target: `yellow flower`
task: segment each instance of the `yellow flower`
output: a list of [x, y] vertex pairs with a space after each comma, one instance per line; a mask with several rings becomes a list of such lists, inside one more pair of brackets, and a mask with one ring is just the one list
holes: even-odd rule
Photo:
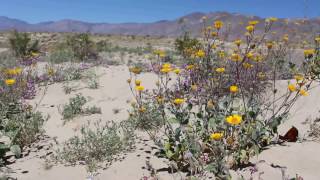
[[246, 27], [246, 30], [250, 33], [252, 33], [254, 30], [254, 26], [252, 25], [250, 25]]
[[248, 25], [249, 23], [249, 25], [254, 26], [260, 22], [258, 21], [249, 21]]
[[229, 89], [231, 93], [237, 93], [239, 90], [237, 86], [236, 85], [232, 85], [232, 87], [231, 85]]
[[139, 110], [139, 112], [144, 113], [146, 110], [146, 108], [144, 107], [140, 107]]
[[253, 57], [253, 53], [251, 52], [250, 52], [246, 54], [246, 56], [249, 60], [250, 59]]
[[198, 50], [195, 55], [197, 56], [195, 57], [202, 58], [205, 56], [205, 52], [202, 50]]
[[289, 84], [288, 86], [288, 90], [292, 92], [296, 91], [296, 86], [292, 84]]
[[140, 85], [138, 86], [136, 86], [135, 89], [140, 92], [144, 90], [144, 87]]
[[212, 133], [210, 136], [211, 139], [214, 140], [219, 140], [223, 137], [223, 133]]
[[219, 73], [221, 73], [225, 72], [225, 68], [221, 67], [222, 68], [216, 68], [216, 70], [215, 71]]
[[6, 85], [10, 86], [16, 83], [16, 80], [14, 79], [6, 79], [5, 82]]
[[258, 78], [262, 79], [266, 77], [266, 74], [264, 72], [260, 72], [257, 74]]
[[179, 105], [183, 104], [185, 101], [185, 100], [180, 98], [176, 98], [174, 101], [174, 104]]
[[192, 70], [194, 67], [194, 65], [190, 64], [192, 65], [187, 65], [186, 68], [188, 70]]
[[301, 95], [304, 96], [308, 96], [308, 92], [306, 90], [302, 89], [299, 91], [300, 96]]
[[286, 33], [283, 37], [283, 41], [288, 42], [289, 40], [289, 35], [287, 34]]
[[297, 81], [301, 81], [305, 78], [300, 74], [296, 75], [295, 74], [294, 79]]
[[217, 47], [217, 45], [216, 44], [212, 44], [211, 47], [212, 49], [216, 49]]
[[127, 83], [129, 83], [130, 84], [132, 80], [131, 79], [127, 79]]
[[232, 125], [237, 125], [241, 123], [242, 121], [242, 116], [236, 114], [226, 117], [227, 124], [228, 123]]
[[31, 52], [31, 54], [34, 58], [35, 57], [39, 56], [39, 53], [33, 52]]
[[171, 65], [168, 63], [166, 63], [162, 65], [162, 68], [171, 68]]
[[235, 45], [240, 46], [242, 41], [240, 40], [242, 39], [237, 39], [239, 40], [235, 40], [234, 43]]
[[218, 55], [220, 58], [224, 58], [225, 56], [225, 52], [224, 51], [220, 51], [218, 54]]
[[48, 75], [52, 76], [54, 73], [54, 69], [53, 68], [49, 68], [47, 71]]
[[135, 74], [140, 74], [142, 70], [141, 68], [137, 67], [133, 67], [129, 69], [129, 71]]
[[274, 22], [278, 21], [278, 18], [274, 17], [270, 17], [269, 20], [270, 22]]
[[161, 71], [163, 73], [168, 73], [173, 70], [170, 68], [162, 68]]
[[163, 97], [159, 96], [157, 96], [156, 99], [159, 104], [162, 104], [164, 101]]
[[223, 22], [221, 21], [215, 21], [214, 23], [214, 27], [218, 30], [222, 28], [223, 26]]
[[141, 84], [141, 80], [135, 80], [135, 84], [136, 86], [140, 86]]
[[304, 54], [306, 58], [311, 58], [315, 53], [315, 49], [306, 49], [305, 51], [304, 49]]
[[317, 43], [320, 43], [320, 36], [318, 37], [316, 37], [315, 40]]
[[235, 61], [240, 61], [241, 60], [241, 56], [239, 54], [235, 53], [234, 52], [231, 56], [231, 60], [237, 62]]
[[253, 65], [249, 63], [245, 62], [247, 63], [243, 63], [243, 67], [246, 69], [250, 69], [253, 68]]
[[173, 72], [178, 75], [179, 74], [181, 73], [181, 70], [177, 68], [177, 70], [176, 68]]
[[156, 50], [155, 49], [154, 54], [160, 57], [164, 57], [165, 56], [165, 52], [162, 50]]
[[219, 34], [216, 32], [211, 32], [211, 36], [214, 37], [215, 37]]

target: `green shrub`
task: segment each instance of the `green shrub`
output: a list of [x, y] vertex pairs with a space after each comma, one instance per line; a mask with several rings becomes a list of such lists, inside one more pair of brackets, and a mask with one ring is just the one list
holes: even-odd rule
[[97, 107], [93, 106], [94, 107], [87, 107], [85, 108], [83, 107], [88, 101], [85, 97], [80, 94], [77, 94], [76, 97], [73, 97], [69, 99], [69, 103], [63, 106], [63, 109], [61, 113], [63, 117], [64, 120], [68, 120], [72, 119], [78, 115], [85, 114], [94, 114], [101, 113], [101, 109]]
[[23, 59], [27, 57], [32, 56], [32, 53], [36, 53], [39, 52], [39, 44], [38, 40], [34, 41], [32, 41], [29, 34], [27, 33], [19, 33], [17, 30], [13, 31], [10, 38], [9, 37], [9, 41], [11, 49], [18, 58], [22, 58]]
[[[88, 171], [93, 172], [99, 168], [99, 163], [106, 161], [110, 162], [115, 159], [115, 156], [122, 152], [129, 150], [131, 147], [133, 139], [133, 136], [128, 136], [133, 134], [128, 132], [128, 131], [132, 132], [133, 131], [128, 124], [117, 124], [112, 122], [107, 124], [103, 124], [99, 121], [94, 124], [94, 128], [90, 129], [90, 123], [89, 123], [81, 128], [81, 136], [75, 136], [66, 141], [62, 149], [58, 151], [58, 158], [61, 162], [66, 163], [73, 165], [80, 161], [84, 161], [88, 168]], [[122, 130], [123, 134], [119, 133]]]
[[97, 55], [95, 47], [93, 42], [90, 38], [89, 34], [85, 33], [80, 33], [82, 34], [77, 34], [67, 37], [67, 41], [66, 43], [68, 47], [72, 50], [74, 57], [78, 60], [83, 61], [91, 59], [96, 59], [97, 57]]

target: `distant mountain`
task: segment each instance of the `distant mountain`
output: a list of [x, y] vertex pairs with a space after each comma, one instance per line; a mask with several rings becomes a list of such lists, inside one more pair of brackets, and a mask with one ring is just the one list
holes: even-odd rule
[[[121, 23], [117, 24], [103, 23], [91, 23], [67, 19], [58, 21], [51, 21], [34, 24], [32, 24], [19, 20], [6, 17], [0, 16], [0, 31], [5, 31], [15, 29], [19, 31], [38, 32], [86, 32], [104, 34], [138, 35], [164, 36], [173, 37], [181, 36], [182, 28], [188, 30], [195, 36], [199, 36], [203, 25], [200, 19], [205, 15], [208, 19], [208, 23], [211, 24], [216, 20], [220, 20], [230, 27], [230, 34], [229, 38], [236, 38], [241, 36], [244, 32], [247, 22], [251, 20], [256, 20], [263, 22], [265, 19], [255, 16], [248, 16], [236, 13], [218, 12], [206, 13], [196, 12], [174, 20], [164, 20], [151, 23]], [[288, 34], [303, 38], [320, 32], [320, 18], [315, 18], [306, 20], [300, 19], [289, 19], [287, 25], [284, 24], [285, 19], [279, 19], [279, 22], [275, 23], [273, 30], [277, 32], [279, 35]], [[263, 23], [260, 23], [258, 29], [263, 29]]]

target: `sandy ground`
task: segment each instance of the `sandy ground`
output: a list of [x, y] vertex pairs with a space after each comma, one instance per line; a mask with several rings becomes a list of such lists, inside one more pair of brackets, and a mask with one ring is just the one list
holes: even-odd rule
[[[50, 119], [46, 122], [45, 126], [46, 134], [52, 137], [56, 137], [58, 142], [61, 143], [79, 132], [80, 127], [85, 124], [88, 120], [95, 121], [100, 119], [105, 122], [113, 120], [117, 121], [125, 119], [129, 116], [126, 109], [129, 107], [128, 101], [132, 100], [132, 96], [126, 81], [129, 76], [127, 67], [123, 66], [115, 66], [107, 68], [98, 67], [96, 70], [101, 76], [99, 81], [101, 86], [97, 89], [93, 90], [86, 88], [81, 89], [68, 95], [63, 92], [62, 84], [55, 84], [50, 86], [39, 107], [39, 110], [50, 115]], [[320, 143], [308, 141], [304, 141], [296, 143], [288, 143], [282, 146], [273, 146], [263, 152], [257, 157], [252, 159], [253, 162], [258, 162], [258, 172], [254, 174], [254, 179], [258, 179], [260, 173], [263, 180], [272, 180], [281, 179], [281, 169], [272, 167], [271, 165], [287, 167], [286, 173], [292, 177], [297, 174], [308, 180], [316, 180], [320, 179], [320, 170], [319, 172], [320, 158], [318, 155], [320, 148]], [[148, 158], [155, 169], [166, 167], [165, 160], [157, 158], [147, 151], [152, 151], [153, 144], [143, 133], [138, 141], [136, 151], [125, 154], [125, 159], [120, 162], [113, 163], [110, 167], [105, 170], [101, 170], [98, 175], [93, 178], [96, 180], [130, 180], [140, 179], [145, 175], [149, 175], [148, 171], [144, 169]], [[69, 179], [79, 180], [89, 178], [84, 166], [66, 167], [62, 165], [54, 166], [46, 171], [44, 160], [35, 156], [21, 159], [9, 167], [15, 171], [14, 176], [22, 180], [57, 180], [71, 180]], [[319, 97], [320, 88], [314, 88], [308, 97], [302, 97], [294, 107], [290, 116], [290, 119], [280, 126], [280, 132], [283, 134], [293, 125], [299, 129], [300, 137], [304, 137], [309, 129], [309, 125], [302, 123], [308, 118], [314, 118], [319, 116]], [[82, 93], [85, 96], [90, 96], [91, 100], [87, 105], [95, 105], [102, 108], [102, 114], [89, 116], [80, 117], [64, 125], [58, 110], [59, 105], [67, 103], [69, 98], [78, 93]], [[153, 88], [155, 83], [155, 76], [148, 73], [141, 76], [142, 84], [148, 89]], [[233, 172], [234, 179], [238, 179], [241, 174], [247, 179], [249, 176], [249, 170], [244, 170], [237, 172]], [[160, 179], [180, 179], [179, 175], [171, 175], [164, 173], [160, 173]], [[120, 113], [114, 114], [112, 109], [120, 109]], [[33, 102], [38, 102], [41, 96], [39, 95]], [[279, 86], [286, 86], [286, 82], [281, 82]], [[21, 173], [27, 169], [28, 173]]]

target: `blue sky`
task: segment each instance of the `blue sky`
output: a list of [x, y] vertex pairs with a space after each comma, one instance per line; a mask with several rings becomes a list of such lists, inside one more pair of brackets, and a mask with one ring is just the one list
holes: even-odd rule
[[[302, 17], [306, 15], [308, 17], [320, 17], [320, 0], [2, 0], [0, 7], [0, 16], [6, 16], [23, 20], [33, 23], [52, 20], [73, 19], [94, 22], [108, 22], [112, 23], [131, 22], [151, 22], [166, 19], [174, 19], [192, 12], [205, 12], [224, 11], [241, 13], [249, 15], [255, 15], [265, 17], [273, 16], [278, 17]], [[304, 1], [308, 2], [307, 11], [304, 5]]]

